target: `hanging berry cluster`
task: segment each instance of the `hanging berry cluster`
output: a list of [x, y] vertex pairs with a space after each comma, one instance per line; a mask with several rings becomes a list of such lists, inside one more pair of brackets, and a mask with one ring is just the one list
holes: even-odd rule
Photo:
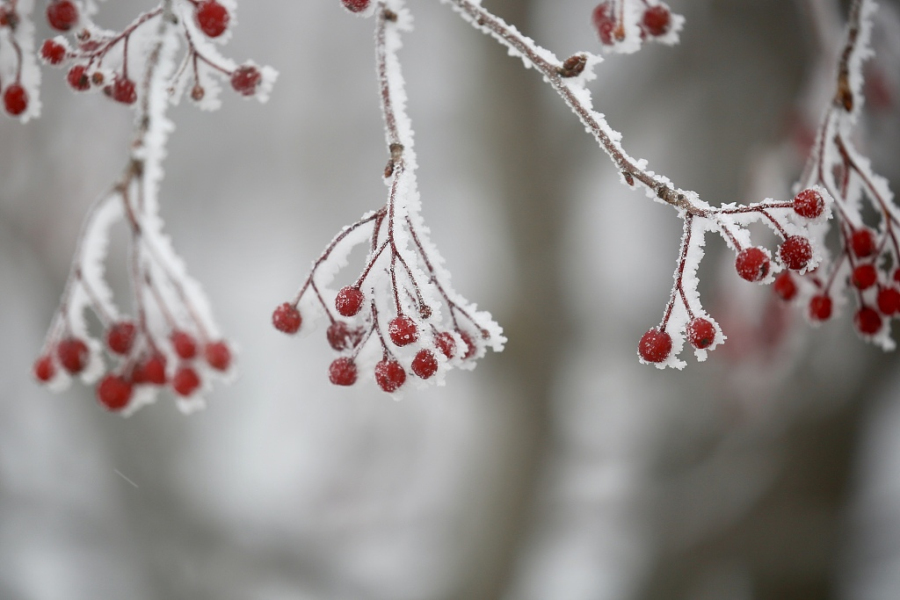
[[0, 94], [2, 94], [3, 110], [9, 116], [25, 121], [39, 114], [38, 90], [40, 79], [40, 73], [34, 57], [34, 24], [29, 20], [34, 0], [0, 0]]
[[[421, 215], [415, 173], [417, 167], [411, 125], [405, 110], [406, 97], [397, 52], [401, 45], [400, 32], [410, 28], [411, 19], [402, 0], [341, 0], [345, 9], [363, 16], [375, 15], [377, 71], [389, 158], [383, 177], [388, 189], [387, 204], [344, 229], [332, 241], [314, 263], [309, 274], [294, 299], [275, 308], [272, 324], [279, 330], [293, 335], [311, 320], [326, 320], [326, 339], [337, 355], [329, 369], [329, 379], [334, 385], [353, 386], [362, 375], [372, 376], [379, 389], [392, 394], [406, 388], [409, 382], [430, 383], [442, 381], [446, 372], [455, 367], [472, 369], [489, 348], [500, 352], [505, 342], [502, 331], [487, 312], [481, 312], [452, 289], [441, 256], [430, 241]], [[369, 252], [361, 272], [352, 283], [337, 290], [327, 289], [353, 247], [359, 244], [368, 244]]]
[[[55, 0], [48, 5], [47, 18], [51, 27], [74, 35], [72, 45], [62, 36], [44, 42], [40, 56], [52, 66], [70, 65], [66, 79], [75, 91], [101, 90], [115, 101], [135, 107], [135, 133], [128, 164], [120, 180], [95, 203], [85, 220], [66, 287], [33, 372], [38, 380], [61, 390], [76, 375], [89, 384], [97, 382], [97, 398], [108, 410], [129, 414], [167, 388], [175, 394], [179, 407], [187, 411], [203, 406], [202, 393], [215, 377], [228, 377], [233, 371], [233, 348], [219, 333], [207, 300], [198, 283], [188, 276], [185, 266], [162, 231], [157, 198], [167, 137], [173, 126], [165, 115], [168, 104], [177, 102], [190, 81], [190, 99], [207, 108], [217, 105], [218, 79], [228, 79], [237, 93], [264, 101], [277, 74], [270, 67], [258, 68], [250, 62], [240, 66], [218, 54], [213, 42], [224, 40], [235, 5], [225, 0], [168, 0], [138, 17], [120, 33], [102, 30], [90, 20], [94, 5]], [[133, 315], [122, 314], [106, 281], [104, 269], [109, 228], [123, 220], [130, 235], [129, 275]], [[89, 308], [103, 332], [99, 337], [92, 336], [86, 316]], [[185, 49], [179, 64], [176, 58], [182, 42]]]

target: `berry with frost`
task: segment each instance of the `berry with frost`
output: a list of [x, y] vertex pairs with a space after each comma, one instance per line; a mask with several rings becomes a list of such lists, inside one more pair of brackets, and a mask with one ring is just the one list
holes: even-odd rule
[[351, 12], [357, 13], [365, 11], [370, 5], [370, 0], [341, 0], [343, 7]]
[[97, 388], [97, 400], [109, 410], [115, 412], [124, 409], [128, 404], [132, 395], [132, 384], [118, 375], [108, 374], [101, 381]]
[[877, 311], [869, 307], [864, 306], [857, 311], [854, 317], [854, 323], [857, 329], [861, 334], [868, 335], [874, 335], [881, 329], [882, 321], [881, 317]]
[[184, 331], [176, 330], [171, 334], [170, 339], [176, 354], [181, 358], [186, 360], [193, 359], [197, 354], [197, 345], [196, 341], [192, 335]]
[[744, 249], [738, 253], [735, 265], [737, 271], [740, 277], [751, 282], [756, 282], [762, 280], [768, 275], [770, 268], [770, 260], [767, 252], [761, 248], [757, 247], [750, 247]]
[[329, 343], [332, 348], [338, 352], [354, 348], [362, 339], [364, 332], [362, 329], [352, 327], [345, 322], [341, 321], [334, 321], [328, 328], [326, 334]]
[[28, 95], [23, 86], [18, 83], [13, 83], [3, 92], [3, 98], [5, 110], [12, 116], [17, 116], [25, 112], [28, 106]]
[[117, 76], [113, 82], [111, 94], [112, 98], [118, 102], [125, 104], [133, 104], [137, 98], [135, 83], [131, 80], [124, 76], [119, 77]]
[[115, 354], [124, 355], [128, 354], [132, 347], [136, 333], [136, 328], [133, 322], [127, 321], [122, 321], [114, 324], [107, 333], [106, 339], [108, 348]]
[[615, 35], [616, 26], [617, 26], [614, 10], [610, 2], [607, 0], [597, 5], [593, 11], [592, 15], [592, 19], [594, 27], [602, 44], [607, 45], [612, 45], [616, 42]]
[[434, 375], [438, 368], [438, 363], [436, 358], [430, 350], [426, 349], [421, 349], [416, 355], [411, 365], [411, 369], [415, 375], [423, 379], [427, 379]]
[[394, 344], [401, 347], [408, 345], [414, 342], [418, 339], [418, 332], [416, 324], [412, 319], [406, 316], [398, 316], [390, 321], [388, 328], [389, 336]]
[[180, 366], [172, 378], [172, 386], [175, 392], [182, 397], [186, 397], [191, 395], [200, 387], [200, 379], [196, 371], [191, 366]]
[[359, 288], [352, 286], [342, 287], [337, 294], [335, 300], [335, 307], [338, 313], [346, 317], [351, 317], [356, 315], [360, 311], [364, 298], [363, 294]]
[[798, 215], [807, 219], [816, 219], [823, 213], [825, 204], [823, 198], [820, 193], [813, 189], [805, 189], [796, 195], [793, 201], [793, 209]]
[[339, 357], [333, 361], [329, 367], [329, 379], [332, 384], [343, 386], [351, 386], [357, 381], [357, 368], [353, 359], [348, 357]]
[[247, 96], [253, 96], [262, 79], [259, 69], [252, 65], [242, 65], [235, 70], [232, 74], [230, 80], [233, 89], [242, 95]]
[[853, 232], [851, 239], [851, 247], [855, 256], [862, 258], [870, 256], [875, 252], [876, 246], [874, 233], [869, 228], [862, 228]]
[[298, 309], [294, 306], [286, 302], [275, 309], [272, 316], [272, 321], [275, 328], [287, 334], [293, 334], [298, 331], [302, 323], [302, 318]]
[[773, 287], [777, 295], [781, 298], [786, 301], [792, 300], [796, 296], [798, 289], [793, 277], [789, 272], [786, 271], [779, 274], [774, 281]]
[[47, 39], [42, 45], [40, 54], [42, 59], [47, 63], [51, 65], [58, 65], [62, 63], [66, 55], [66, 48], [62, 45], [51, 39]]
[[226, 30], [230, 20], [230, 16], [227, 9], [221, 4], [215, 0], [202, 0], [196, 7], [195, 15], [199, 28], [208, 36], [213, 38], [221, 36]]
[[640, 340], [638, 349], [639, 355], [644, 361], [651, 363], [659, 363], [665, 361], [671, 352], [672, 348], [672, 339], [669, 334], [656, 328], [652, 328], [645, 333]]
[[71, 374], [76, 374], [82, 372], [87, 365], [89, 354], [89, 350], [86, 343], [82, 339], [72, 337], [62, 339], [58, 344], [56, 349], [58, 360], [65, 370]]
[[642, 30], [652, 37], [659, 37], [664, 35], [668, 32], [671, 25], [671, 14], [668, 8], [664, 5], [658, 5], [647, 8], [642, 17], [641, 24]]
[[469, 333], [465, 332], [459, 332], [463, 342], [466, 346], [466, 350], [463, 356], [463, 360], [467, 360], [475, 356], [477, 349], [473, 339]]
[[385, 359], [377, 363], [374, 371], [376, 382], [381, 389], [387, 393], [391, 393], [397, 390], [405, 383], [406, 377], [406, 372], [400, 363], [394, 360]]
[[78, 9], [71, 0], [54, 0], [48, 5], [46, 13], [49, 24], [52, 28], [63, 32], [68, 31], [77, 24], [79, 17]]
[[36, 360], [33, 366], [33, 373], [36, 379], [42, 383], [46, 383], [53, 379], [56, 374], [56, 368], [51, 355], [43, 355]]
[[809, 242], [805, 237], [799, 236], [789, 236], [784, 240], [779, 249], [779, 255], [782, 261], [788, 269], [798, 271], [804, 269], [812, 258], [812, 248]]
[[91, 85], [90, 79], [87, 73], [87, 68], [83, 65], [75, 65], [67, 72], [67, 81], [72, 88], [77, 91], [86, 91], [90, 89]]
[[715, 340], [716, 333], [716, 329], [712, 322], [704, 318], [699, 317], [693, 319], [687, 326], [688, 339], [693, 346], [698, 349], [705, 349], [712, 345]]
[[832, 316], [832, 301], [830, 297], [826, 295], [815, 295], [810, 299], [809, 306], [809, 315], [812, 320], [817, 321], [826, 321]]
[[456, 343], [452, 335], [448, 332], [441, 332], [435, 336], [435, 345], [447, 359], [453, 358], [456, 348]]
[[165, 385], [167, 381], [166, 372], [166, 358], [161, 354], [157, 353], [145, 358], [135, 366], [132, 375], [133, 382], [137, 384], [147, 384], [160, 386]]
[[222, 340], [218, 341], [207, 343], [204, 349], [204, 356], [207, 363], [214, 369], [220, 371], [227, 371], [231, 365], [232, 355], [228, 345]]

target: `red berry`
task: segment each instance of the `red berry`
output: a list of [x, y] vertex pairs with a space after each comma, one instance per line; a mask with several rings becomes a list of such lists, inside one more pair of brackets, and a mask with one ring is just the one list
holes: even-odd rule
[[17, 83], [12, 83], [5, 91], [3, 95], [5, 109], [11, 116], [17, 116], [25, 112], [28, 106], [28, 95], [23, 86]]
[[456, 347], [456, 343], [452, 335], [448, 332], [440, 332], [435, 338], [435, 345], [447, 359], [452, 358], [455, 353]]
[[341, 0], [344, 7], [351, 12], [357, 13], [364, 11], [368, 8], [370, 4], [370, 0]]
[[348, 324], [342, 321], [334, 321], [328, 328], [326, 334], [329, 343], [332, 348], [338, 352], [351, 349], [358, 345], [362, 338], [364, 333], [362, 329], [350, 327]]
[[900, 292], [895, 288], [889, 287], [880, 289], [877, 298], [877, 303], [880, 311], [885, 315], [890, 316], [900, 312]]
[[779, 297], [786, 301], [793, 299], [796, 295], [798, 290], [795, 282], [791, 274], [785, 271], [778, 275], [775, 280], [773, 287]]
[[136, 365], [132, 374], [132, 379], [134, 383], [140, 384], [163, 385], [167, 382], [166, 371], [166, 358], [161, 354], [154, 354]]
[[87, 68], [83, 65], [75, 65], [67, 72], [67, 80], [70, 86], [77, 91], [85, 91], [90, 89], [90, 79], [87, 74]]
[[193, 359], [197, 354], [197, 345], [194, 337], [190, 334], [180, 330], [176, 330], [171, 334], [170, 339], [176, 354], [181, 358], [186, 360]]
[[224, 341], [208, 342], [204, 349], [204, 355], [207, 363], [214, 369], [221, 371], [227, 371], [231, 364], [232, 354], [227, 344]]
[[174, 375], [172, 381], [172, 386], [175, 392], [179, 395], [185, 397], [189, 396], [195, 392], [200, 385], [200, 379], [197, 373], [192, 367], [186, 366], [181, 366]]
[[882, 323], [881, 317], [877, 311], [868, 307], [861, 307], [854, 316], [854, 323], [858, 331], [865, 335], [874, 335], [881, 329]]
[[78, 10], [74, 3], [69, 0], [54, 0], [48, 5], [46, 13], [48, 21], [51, 27], [59, 31], [68, 31], [78, 22], [79, 18]]
[[337, 294], [335, 300], [335, 306], [338, 313], [346, 317], [351, 317], [355, 315], [360, 311], [364, 298], [363, 294], [357, 287], [351, 286], [345, 286]]
[[109, 411], [119, 411], [127, 406], [132, 395], [132, 384], [128, 381], [119, 376], [109, 374], [104, 377], [98, 386], [96, 391], [99, 402], [105, 406]]
[[14, 28], [18, 25], [19, 19], [17, 13], [10, 7], [0, 6], [0, 27], [8, 27]]
[[244, 65], [237, 68], [231, 75], [231, 85], [235, 91], [245, 96], [251, 96], [255, 94], [257, 88], [261, 81], [262, 77], [261, 73], [255, 66], [249, 65]]
[[412, 319], [406, 316], [398, 316], [390, 321], [388, 329], [389, 335], [394, 344], [401, 347], [415, 342], [418, 338], [418, 333], [416, 324]]
[[416, 355], [411, 365], [411, 368], [414, 374], [423, 379], [427, 379], [434, 375], [438, 368], [438, 363], [436, 358], [430, 350], [426, 349], [421, 349]]
[[705, 349], [712, 345], [715, 340], [716, 334], [716, 329], [712, 322], [704, 318], [697, 317], [693, 319], [687, 326], [688, 339], [693, 346], [698, 349]]
[[135, 325], [129, 321], [121, 321], [113, 325], [107, 333], [107, 347], [114, 353], [122, 355], [128, 354], [134, 342], [136, 331]]
[[299, 329], [302, 323], [302, 318], [300, 313], [296, 307], [291, 304], [286, 302], [275, 309], [272, 316], [272, 321], [275, 328], [287, 334], [295, 334]]
[[652, 363], [660, 363], [667, 359], [672, 349], [672, 338], [667, 332], [654, 328], [646, 332], [640, 340], [638, 349], [639, 355], [644, 361]]
[[348, 357], [339, 357], [332, 362], [329, 368], [329, 379], [333, 385], [348, 386], [353, 385], [357, 379], [357, 368], [353, 359]]
[[822, 196], [816, 190], [810, 189], [805, 189], [796, 195], [793, 200], [793, 208], [796, 214], [807, 219], [816, 219], [823, 213], [825, 204]]
[[812, 258], [812, 248], [808, 240], [801, 236], [789, 236], [784, 240], [779, 249], [779, 255], [782, 261], [788, 269], [798, 271], [804, 269]]
[[816, 295], [811, 298], [809, 305], [809, 315], [812, 320], [817, 321], [826, 321], [832, 316], [832, 301], [830, 297], [826, 295]]
[[376, 382], [381, 389], [388, 393], [392, 393], [401, 387], [404, 383], [406, 379], [406, 373], [402, 366], [397, 361], [385, 359], [376, 364], [375, 371], [375, 376]]
[[874, 253], [876, 249], [875, 238], [874, 234], [869, 228], [863, 228], [853, 232], [851, 239], [851, 246], [854, 253], [857, 257], [862, 258], [868, 257]]
[[53, 379], [56, 374], [56, 369], [51, 355], [43, 355], [36, 360], [33, 366], [33, 373], [36, 379], [41, 382], [46, 383]]
[[217, 37], [223, 34], [227, 28], [230, 20], [230, 16], [226, 8], [221, 4], [215, 0], [202, 0], [196, 7], [196, 12], [195, 14], [199, 28], [209, 37]]
[[593, 25], [597, 32], [601, 43], [605, 45], [612, 45], [615, 43], [614, 34], [616, 27], [616, 20], [613, 8], [608, 0], [597, 5], [592, 14]]
[[125, 104], [133, 104], [137, 98], [135, 83], [123, 75], [122, 77], [116, 76], [113, 83], [111, 94], [112, 98], [118, 102]]
[[853, 270], [851, 278], [853, 285], [859, 289], [864, 290], [869, 288], [875, 284], [877, 280], [877, 272], [875, 266], [871, 264], [863, 264], [858, 266]]
[[41, 56], [44, 61], [51, 65], [58, 65], [62, 63], [66, 55], [66, 47], [50, 39], [44, 41], [41, 50]]
[[87, 365], [89, 357], [89, 351], [85, 342], [78, 338], [65, 338], [58, 343], [57, 348], [57, 356], [62, 367], [71, 374], [76, 374], [84, 370]]
[[770, 267], [770, 261], [767, 252], [761, 248], [757, 247], [750, 247], [742, 250], [737, 256], [735, 266], [740, 277], [751, 282], [756, 282], [762, 280], [768, 275]]
[[671, 24], [671, 15], [669, 9], [664, 5], [657, 5], [647, 9], [643, 14], [642, 23], [642, 29], [648, 34], [655, 37], [664, 36], [668, 31]]
[[459, 332], [464, 344], [466, 345], [466, 350], [463, 356], [463, 360], [467, 360], [475, 356], [477, 351], [477, 347], [472, 337], [466, 332]]

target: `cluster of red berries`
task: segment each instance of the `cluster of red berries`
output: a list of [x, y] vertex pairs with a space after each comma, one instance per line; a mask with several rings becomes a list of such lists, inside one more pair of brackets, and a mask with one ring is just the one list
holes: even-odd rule
[[[624, 40], [626, 33], [624, 24], [620, 19], [625, 0], [605, 0], [596, 6], [592, 14], [592, 22], [602, 44], [609, 46], [613, 45]], [[643, 0], [645, 7], [638, 24], [640, 28], [642, 38], [656, 38], [664, 36], [670, 31], [672, 24], [672, 16], [668, 7], [664, 4], [649, 5]]]

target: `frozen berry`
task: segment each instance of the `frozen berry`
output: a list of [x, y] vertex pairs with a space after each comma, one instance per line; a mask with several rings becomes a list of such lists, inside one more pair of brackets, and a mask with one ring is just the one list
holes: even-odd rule
[[351, 317], [355, 315], [360, 311], [364, 298], [363, 294], [358, 287], [350, 286], [345, 286], [337, 294], [335, 300], [335, 306], [338, 313], [346, 317]]
[[107, 333], [106, 339], [108, 348], [114, 353], [122, 355], [126, 355], [131, 349], [135, 339], [136, 329], [134, 323], [127, 321], [122, 321], [114, 324]]
[[23, 86], [17, 83], [13, 83], [4, 91], [3, 98], [5, 110], [12, 116], [17, 116], [25, 112], [28, 106], [28, 95]]
[[462, 339], [466, 347], [465, 353], [463, 355], [463, 359], [466, 360], [470, 359], [475, 356], [478, 349], [472, 337], [469, 333], [465, 332], [459, 332]]
[[796, 296], [798, 289], [793, 277], [789, 272], [785, 271], [778, 275], [775, 280], [773, 287], [778, 296], [787, 302]]
[[193, 359], [197, 354], [197, 344], [195, 338], [189, 333], [180, 330], [176, 330], [171, 334], [170, 339], [176, 354], [181, 358], [186, 360]]
[[79, 21], [79, 13], [77, 8], [71, 0], [54, 0], [48, 5], [46, 13], [48, 21], [51, 27], [59, 31], [68, 31]]
[[291, 304], [286, 302], [275, 309], [272, 316], [272, 322], [275, 328], [287, 334], [293, 334], [298, 331], [302, 323], [302, 318], [300, 313], [296, 307]]
[[75, 65], [67, 72], [67, 81], [71, 87], [77, 91], [85, 91], [90, 89], [91, 85], [90, 79], [87, 73], [87, 68], [83, 65]]
[[199, 28], [208, 36], [215, 38], [223, 34], [227, 28], [230, 20], [230, 16], [227, 9], [221, 4], [215, 0], [202, 0], [196, 7], [196, 12], [195, 14]]
[[137, 95], [134, 81], [131, 80], [124, 76], [117, 76], [113, 82], [111, 95], [114, 100], [124, 104], [132, 104], [137, 100]]
[[735, 266], [740, 277], [751, 282], [756, 282], [762, 280], [768, 275], [770, 268], [770, 260], [768, 254], [764, 249], [757, 247], [750, 247], [742, 250], [737, 256]]
[[33, 366], [33, 373], [36, 379], [42, 383], [46, 383], [53, 379], [56, 374], [56, 368], [51, 355], [43, 355], [36, 360]]
[[76, 374], [84, 370], [87, 365], [89, 357], [89, 351], [85, 342], [78, 338], [70, 337], [60, 341], [57, 346], [57, 358], [65, 370], [72, 374]]
[[862, 291], [873, 286], [877, 280], [877, 272], [875, 266], [871, 264], [861, 264], [854, 269], [852, 273], [851, 280], [854, 286]]
[[872, 255], [876, 251], [875, 237], [873, 232], [867, 228], [863, 228], [853, 232], [851, 239], [851, 246], [854, 254], [861, 259]]
[[456, 343], [452, 335], [448, 332], [441, 332], [435, 336], [435, 345], [447, 359], [453, 358], [456, 348]]
[[809, 306], [809, 315], [812, 320], [817, 321], [826, 321], [832, 316], [832, 301], [830, 297], [826, 295], [815, 295], [810, 299]]
[[616, 20], [613, 8], [611, 2], [607, 0], [596, 6], [592, 14], [592, 21], [601, 43], [605, 45], [613, 45], [615, 41]]
[[646, 332], [642, 337], [639, 343], [639, 355], [644, 361], [652, 363], [659, 363], [665, 361], [671, 352], [672, 348], [672, 338], [667, 332], [654, 328]]
[[796, 195], [793, 200], [793, 210], [800, 216], [809, 219], [816, 219], [823, 213], [825, 204], [823, 198], [820, 193], [813, 189], [805, 189]]
[[779, 257], [788, 269], [797, 271], [804, 270], [812, 258], [812, 248], [808, 239], [801, 236], [789, 236], [784, 240], [779, 249]]
[[132, 384], [120, 376], [109, 374], [104, 377], [98, 386], [96, 391], [99, 402], [105, 406], [109, 411], [117, 411], [121, 410], [127, 406], [132, 396]]
[[228, 345], [223, 341], [216, 341], [205, 344], [204, 352], [204, 356], [208, 364], [214, 369], [221, 371], [227, 371], [231, 365], [232, 355]]
[[261, 81], [262, 77], [260, 72], [254, 65], [242, 65], [233, 72], [230, 79], [232, 87], [235, 91], [245, 96], [251, 96], [255, 94], [257, 88]]
[[641, 23], [643, 32], [644, 31], [651, 36], [656, 37], [665, 35], [669, 30], [671, 23], [671, 14], [668, 8], [664, 5], [657, 5], [649, 8], [644, 12]]
[[704, 318], [697, 317], [693, 319], [687, 326], [688, 339], [693, 346], [698, 349], [705, 349], [712, 345], [715, 340], [716, 334], [716, 329], [712, 322]]
[[139, 362], [135, 367], [132, 374], [133, 382], [139, 384], [163, 385], [167, 382], [166, 371], [166, 358], [161, 354], [154, 354]]
[[328, 328], [326, 334], [329, 343], [332, 348], [337, 351], [342, 351], [352, 349], [361, 341], [363, 334], [363, 330], [358, 328], [354, 328], [342, 321], [334, 321]]
[[388, 327], [389, 336], [395, 345], [402, 347], [415, 342], [418, 338], [418, 332], [416, 324], [411, 318], [401, 315], [391, 320]]
[[427, 379], [434, 375], [438, 368], [438, 363], [436, 358], [430, 350], [426, 349], [422, 349], [415, 356], [411, 365], [411, 369], [415, 375], [423, 379]]
[[351, 386], [357, 381], [357, 368], [353, 359], [348, 357], [339, 357], [333, 361], [329, 367], [329, 379], [332, 384], [343, 386]]
[[376, 382], [381, 389], [388, 393], [392, 393], [401, 387], [404, 383], [406, 379], [406, 372], [400, 363], [394, 360], [389, 360], [385, 359], [377, 363], [374, 370]]
[[351, 12], [358, 13], [366, 10], [370, 5], [370, 0], [341, 0], [344, 7]]
[[183, 397], [189, 396], [195, 392], [200, 385], [200, 379], [196, 371], [191, 366], [180, 366], [172, 378], [172, 387], [177, 394]]
[[858, 310], [854, 317], [854, 323], [857, 329], [861, 334], [868, 335], [874, 335], [881, 329], [882, 323], [881, 317], [876, 310], [864, 306]]
[[50, 65], [58, 65], [62, 63], [66, 55], [66, 48], [62, 45], [51, 39], [45, 40], [41, 48], [41, 58]]
[[887, 316], [891, 316], [900, 312], [900, 291], [892, 287], [882, 288], [877, 295], [877, 303], [880, 311]]

